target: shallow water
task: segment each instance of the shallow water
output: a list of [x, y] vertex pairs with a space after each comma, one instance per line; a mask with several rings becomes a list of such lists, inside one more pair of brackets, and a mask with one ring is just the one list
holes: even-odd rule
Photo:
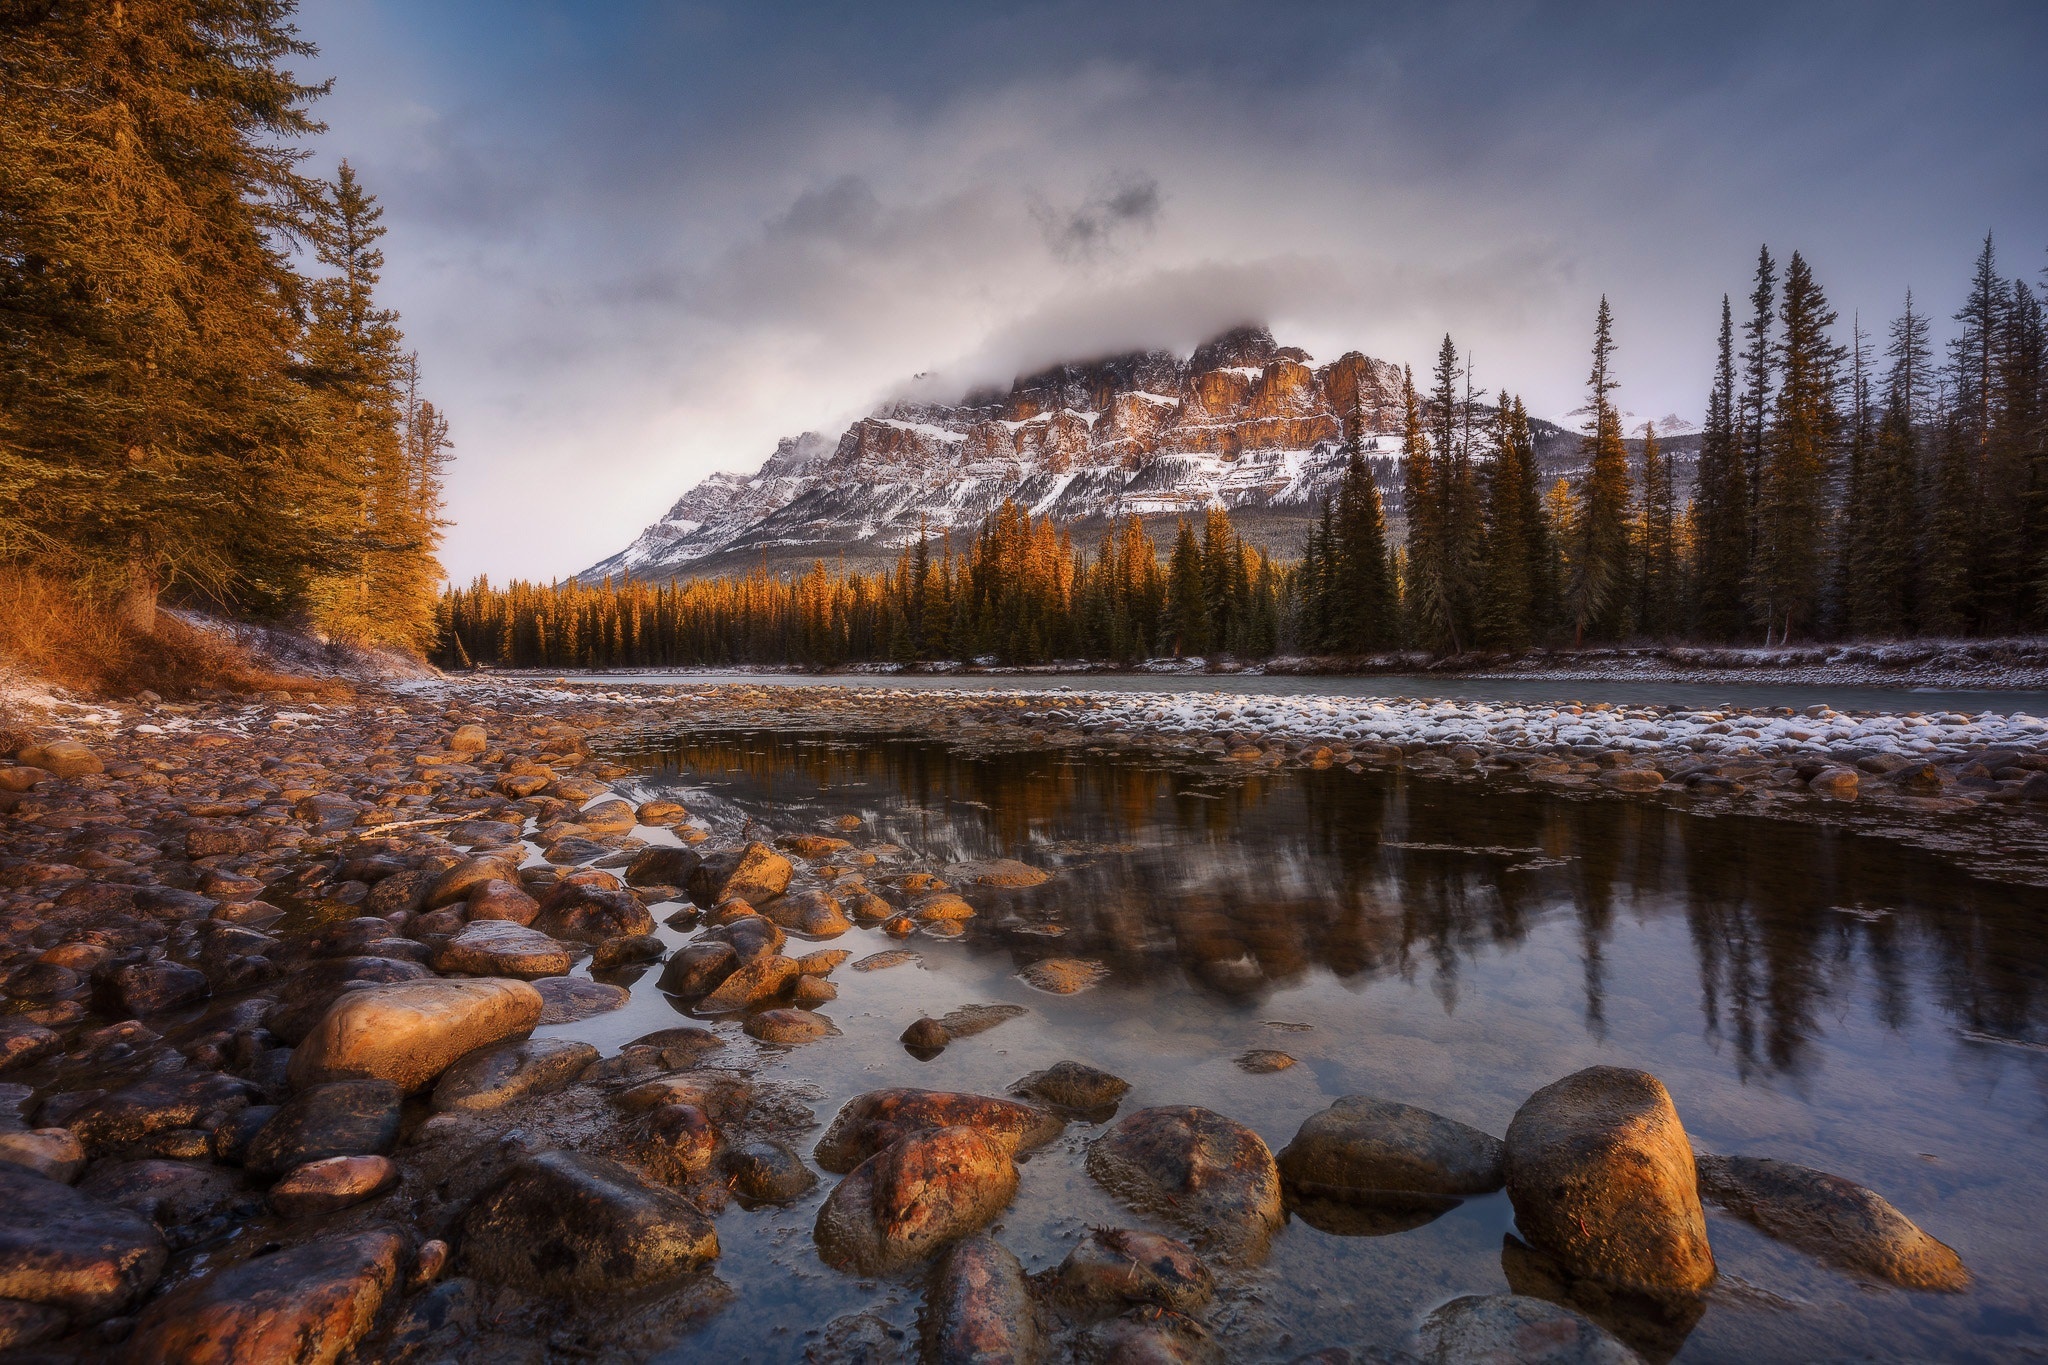
[[1806, 707], [1822, 704], [1844, 711], [1954, 710], [1971, 713], [2048, 715], [2048, 691], [1956, 688], [1893, 688], [1823, 684], [1742, 684], [1552, 678], [1520, 679], [1467, 679], [1427, 675], [1307, 676], [1244, 674], [1004, 673], [1000, 674], [623, 672], [563, 675], [512, 674], [535, 681], [561, 676], [578, 683], [613, 686], [658, 685], [814, 686], [974, 691], [1003, 690], [1036, 691], [1174, 692], [1464, 700], [1508, 704], [1609, 703], [1615, 705], [1669, 705], [1696, 709]]
[[[961, 941], [909, 940], [922, 965], [833, 974], [842, 996], [823, 1008], [844, 1033], [791, 1051], [758, 1048], [733, 1027], [718, 1064], [760, 1062], [763, 1078], [804, 1083], [822, 1125], [853, 1094], [897, 1084], [998, 1093], [1027, 1072], [1072, 1057], [1131, 1081], [1122, 1109], [1199, 1103], [1248, 1123], [1277, 1151], [1306, 1117], [1343, 1094], [1372, 1094], [1430, 1108], [1499, 1134], [1532, 1089], [1593, 1063], [1643, 1067], [1665, 1080], [1699, 1149], [1779, 1156], [1866, 1182], [1959, 1252], [1978, 1280], [1966, 1295], [1909, 1294], [1829, 1270], [1710, 1209], [1721, 1283], [1692, 1331], [1638, 1340], [1652, 1359], [1742, 1361], [1835, 1358], [1998, 1360], [2048, 1355], [2048, 913], [2048, 892], [1976, 879], [1932, 854], [1800, 824], [1381, 772], [1266, 770], [1065, 749], [971, 755], [931, 742], [750, 734], [702, 737], [639, 753], [632, 794], [675, 796], [718, 829], [820, 830], [849, 812], [864, 820], [855, 842], [899, 844], [920, 867], [985, 856], [1017, 856], [1058, 873], [1038, 889], [966, 892], [982, 912]], [[1292, 1216], [1261, 1267], [1228, 1273], [1210, 1320], [1233, 1360], [1285, 1360], [1325, 1346], [1395, 1345], [1432, 1306], [1458, 1294], [1507, 1292], [1502, 1246], [1514, 1223], [1504, 1194], [1469, 1200], [1426, 1225], [1380, 1235]], [[719, 1272], [738, 1297], [673, 1357], [789, 1361], [831, 1317], [868, 1308], [914, 1334], [920, 1282], [846, 1277], [820, 1263], [809, 1234], [831, 1177], [790, 1209], [722, 1214]], [[1056, 1264], [1089, 1224], [1174, 1228], [1123, 1210], [1082, 1171], [1085, 1144], [1102, 1129], [1081, 1123], [1024, 1163], [1021, 1191], [996, 1232], [1032, 1271]], [[1000, 1001], [1031, 1012], [921, 1063], [894, 1040], [919, 1015]], [[610, 1047], [680, 1020], [647, 976], [622, 1011], [558, 1029]], [[1113, 969], [1103, 986], [1065, 998], [1032, 990], [1016, 973], [1033, 958], [1098, 958]], [[1299, 1063], [1275, 1074], [1249, 1075], [1232, 1060], [1251, 1048], [1282, 1048]], [[834, 940], [857, 957], [898, 944], [872, 929]]]

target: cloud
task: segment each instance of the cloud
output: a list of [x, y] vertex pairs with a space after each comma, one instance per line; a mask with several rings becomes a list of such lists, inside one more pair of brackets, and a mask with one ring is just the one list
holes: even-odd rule
[[1117, 175], [1109, 186], [1093, 194], [1076, 208], [1060, 210], [1041, 197], [1033, 197], [1030, 210], [1055, 258], [1064, 261], [1090, 261], [1114, 252], [1131, 237], [1149, 233], [1159, 217], [1163, 202], [1158, 181], [1149, 175]]

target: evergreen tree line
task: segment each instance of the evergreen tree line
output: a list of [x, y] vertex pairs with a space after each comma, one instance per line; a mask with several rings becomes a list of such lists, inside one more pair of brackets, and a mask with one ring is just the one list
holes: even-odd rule
[[292, 27], [293, 0], [132, 0], [77, 4], [30, 0], [0, 12], [0, 567], [54, 576], [118, 608], [138, 631], [151, 630], [161, 593], [256, 616], [302, 616], [333, 637], [430, 646], [439, 587], [440, 488], [450, 449], [448, 421], [421, 392], [419, 367], [391, 310], [379, 306], [381, 210], [345, 160], [331, 181], [308, 174], [303, 139], [323, 131], [309, 110], [329, 86], [302, 82], [289, 67], [317, 55]]

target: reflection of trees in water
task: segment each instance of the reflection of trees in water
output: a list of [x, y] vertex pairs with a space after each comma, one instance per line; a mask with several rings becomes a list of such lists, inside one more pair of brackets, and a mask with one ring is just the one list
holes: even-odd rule
[[1067, 925], [1060, 953], [1098, 953], [1134, 973], [1174, 962], [1201, 988], [1230, 997], [1253, 995], [1322, 967], [1343, 978], [1423, 975], [1448, 1011], [1456, 1007], [1465, 967], [1484, 951], [1516, 948], [1550, 910], [1574, 915], [1586, 1027], [1597, 1037], [1605, 1031], [1615, 916], [1684, 913], [1697, 964], [1705, 1035], [1729, 1049], [1738, 1072], [1800, 1073], [1830, 1011], [1839, 1012], [1866, 979], [1874, 1019], [1894, 1030], [1912, 1021], [1915, 968], [1925, 995], [1961, 1028], [2036, 1039], [2048, 952], [2048, 898], [2036, 890], [1975, 881], [1929, 855], [1872, 839], [1759, 816], [1698, 817], [1648, 802], [1580, 799], [1380, 772], [1246, 770], [1053, 749], [968, 756], [939, 744], [905, 741], [819, 743], [773, 734], [692, 742], [668, 757], [688, 773], [742, 778], [748, 791], [736, 795], [772, 818], [815, 809], [819, 822], [853, 808], [873, 818], [871, 832], [944, 859], [1004, 854], [1063, 864], [1061, 877], [1041, 888], [1002, 895], [1002, 909]]

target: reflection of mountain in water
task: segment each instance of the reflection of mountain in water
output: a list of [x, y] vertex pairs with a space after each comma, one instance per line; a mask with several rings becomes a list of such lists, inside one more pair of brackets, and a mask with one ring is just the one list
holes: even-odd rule
[[1737, 1072], [1800, 1073], [1829, 1013], [1849, 1004], [1866, 980], [1884, 1025], [1902, 1029], [1917, 1006], [1933, 1005], [1960, 1031], [2003, 1039], [2042, 1040], [2048, 897], [2038, 890], [1972, 879], [1931, 855], [1871, 838], [1754, 817], [1705, 818], [1637, 802], [1574, 799], [1381, 772], [1255, 771], [1060, 750], [968, 756], [936, 743], [901, 741], [847, 743], [767, 734], [690, 742], [647, 760], [679, 764], [695, 810], [732, 829], [748, 814], [775, 828], [812, 828], [849, 811], [865, 819], [864, 836], [899, 843], [936, 862], [1014, 855], [1062, 872], [1040, 889], [975, 895], [988, 909], [976, 932], [1008, 941], [1021, 958], [1046, 954], [1050, 944], [1029, 925], [1059, 923], [1058, 953], [1101, 956], [1133, 978], [1172, 962], [1203, 991], [1244, 999], [1324, 969], [1340, 978], [1426, 977], [1447, 1011], [1457, 1008], [1462, 966], [1482, 951], [1513, 953], [1537, 924], [1565, 914], [1577, 919], [1586, 1029], [1604, 1032], [1607, 956], [1617, 917], [1684, 916], [1695, 952], [1705, 1033], [1729, 1048]]

